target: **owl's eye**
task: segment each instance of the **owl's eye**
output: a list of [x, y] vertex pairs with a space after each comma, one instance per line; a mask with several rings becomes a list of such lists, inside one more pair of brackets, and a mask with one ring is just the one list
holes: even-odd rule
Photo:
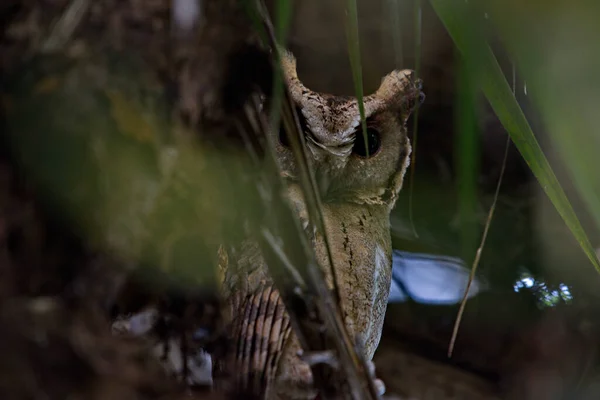
[[[283, 147], [289, 147], [290, 145], [287, 133], [284, 126], [283, 121], [281, 121], [279, 128], [279, 141]], [[307, 121], [301, 111], [301, 107], [296, 107], [296, 113], [297, 113], [300, 125], [301, 133], [306, 133], [308, 129]]]
[[366, 136], [361, 128], [356, 134], [354, 145], [352, 150], [354, 154], [363, 157], [371, 157], [375, 155], [379, 150], [381, 146], [381, 140], [379, 132], [377, 129], [371, 127], [367, 127]]
[[285, 147], [289, 147], [290, 145], [288, 135], [285, 129], [284, 125], [281, 121], [279, 129], [279, 141], [281, 145]]

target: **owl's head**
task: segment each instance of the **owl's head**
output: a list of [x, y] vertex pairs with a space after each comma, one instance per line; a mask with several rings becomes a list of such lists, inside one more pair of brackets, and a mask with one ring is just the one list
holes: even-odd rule
[[[411, 148], [407, 135], [406, 122], [417, 102], [422, 100], [421, 83], [410, 70], [396, 70], [384, 77], [380, 86], [375, 93], [363, 98], [366, 122], [366, 132], [362, 130], [358, 101], [355, 97], [337, 96], [314, 92], [304, 86], [297, 76], [295, 59], [289, 52], [284, 52], [282, 62], [285, 77], [305, 139], [309, 161], [312, 165], [323, 202], [352, 202], [360, 204], [379, 204], [393, 206], [401, 188], [404, 174], [409, 163]], [[297, 177], [293, 154], [288, 146], [286, 132], [282, 130], [273, 133], [279, 162], [284, 175], [292, 181]]]

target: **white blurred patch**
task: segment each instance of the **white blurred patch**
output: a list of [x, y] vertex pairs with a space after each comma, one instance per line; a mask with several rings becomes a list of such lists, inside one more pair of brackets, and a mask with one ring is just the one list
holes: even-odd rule
[[199, 23], [201, 16], [201, 0], [173, 0], [172, 15], [174, 26], [183, 31], [190, 31], [195, 25]]
[[[212, 378], [212, 360], [209, 354], [200, 349], [187, 359], [188, 375], [186, 384], [191, 385], [196, 385], [211, 386], [213, 381]], [[163, 365], [168, 372], [176, 376], [183, 376], [183, 355], [181, 349], [179, 340], [174, 339], [170, 339], [168, 343], [168, 348], [165, 358], [165, 348], [164, 343], [159, 343], [153, 348], [153, 352], [156, 357], [162, 361]]]
[[[403, 302], [411, 299], [417, 302], [426, 304], [449, 305], [459, 303], [462, 299], [468, 283], [470, 272], [461, 259], [452, 257], [404, 252], [394, 249], [393, 254], [392, 281], [388, 303]], [[472, 283], [469, 291], [468, 299], [485, 290], [485, 286], [479, 279], [475, 278]]]
[[154, 308], [148, 308], [138, 313], [127, 316], [120, 316], [113, 322], [112, 327], [113, 333], [118, 334], [124, 334], [134, 336], [139, 336], [147, 334], [154, 326], [158, 318], [158, 310]]
[[[112, 325], [113, 333], [117, 335], [127, 335], [136, 337], [145, 336], [154, 339], [156, 343], [152, 349], [152, 353], [161, 363], [167, 372], [175, 376], [183, 377], [183, 354], [181, 350], [181, 343], [179, 339], [172, 338], [168, 339], [166, 346], [163, 340], [158, 340], [152, 334], [152, 330], [155, 326], [159, 316], [159, 311], [155, 308], [149, 308], [131, 315], [118, 317]], [[208, 386], [212, 386], [212, 360], [209, 354], [200, 349], [189, 356], [187, 360], [188, 374], [186, 383], [189, 385]], [[195, 340], [200, 340], [208, 336], [208, 332], [203, 329], [198, 329], [193, 335]]]
[[[375, 251], [375, 262], [374, 281], [376, 285], [379, 279], [382, 269], [386, 268], [387, 261], [386, 263], [387, 258], [385, 252], [381, 246], [377, 245]], [[373, 293], [372, 303], [374, 304], [379, 294], [379, 291], [375, 290]]]
[[538, 305], [541, 307], [552, 307], [562, 303], [568, 303], [573, 300], [573, 296], [570, 291], [570, 289], [566, 284], [561, 283], [551, 288], [546, 282], [535, 278], [529, 273], [527, 271], [523, 271], [519, 279], [514, 283], [513, 288], [515, 292], [519, 292], [522, 290], [530, 290], [535, 294], [538, 299]]

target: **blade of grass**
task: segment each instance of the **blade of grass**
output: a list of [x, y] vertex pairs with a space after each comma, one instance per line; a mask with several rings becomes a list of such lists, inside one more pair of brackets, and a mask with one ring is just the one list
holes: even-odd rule
[[275, 4], [275, 37], [279, 43], [284, 43], [284, 41], [287, 36], [290, 26], [291, 22], [292, 10], [292, 4], [291, 0], [278, 0]]
[[[274, 33], [276, 42], [280, 44], [285, 42], [291, 20], [292, 9], [290, 0], [280, 0], [275, 2], [275, 10]], [[280, 68], [275, 68], [273, 72], [273, 91], [272, 96], [273, 98], [269, 115], [271, 116], [270, 121], [271, 130], [277, 130], [281, 120], [281, 112], [284, 90], [283, 74]], [[259, 17], [255, 17], [257, 18], [254, 22], [254, 26], [261, 28], [264, 33], [264, 43], [268, 43], [267, 34], [262, 23], [260, 21]]]
[[523, 91], [532, 99], [555, 148], [563, 162], [578, 193], [585, 202], [587, 209], [595, 220], [596, 227], [600, 227], [600, 181], [598, 177], [597, 158], [600, 141], [598, 118], [599, 91], [598, 66], [600, 62], [600, 51], [595, 40], [600, 34], [597, 18], [600, 12], [600, 3], [593, 0], [585, 0], [577, 2], [556, 2], [548, 3], [539, 1], [523, 4], [515, 0], [502, 1], [486, 0], [486, 6], [490, 11], [491, 21], [500, 33], [505, 47], [517, 63], [520, 75], [524, 78]]
[[[418, 121], [420, 104], [417, 103], [413, 114], [414, 130], [411, 157], [410, 184], [409, 187], [409, 218], [412, 231], [415, 238], [419, 237], [414, 223], [413, 200], [413, 189], [415, 177], [416, 165], [417, 144], [418, 132]], [[415, 34], [415, 75], [418, 79], [420, 71], [422, 23], [422, 13], [421, 2], [420, 0], [416, 0], [414, 8]]]
[[595, 268], [600, 272], [600, 264], [585, 232], [561, 186], [541, 149], [523, 112], [513, 96], [509, 85], [489, 45], [482, 34], [476, 30], [474, 20], [470, 16], [468, 5], [461, 1], [443, 0], [430, 0], [433, 7], [442, 22], [465, 59], [475, 82], [479, 85], [499, 119], [515, 144], [531, 170]]
[[392, 40], [394, 53], [395, 67], [400, 69], [404, 64], [403, 56], [402, 35], [402, 29], [400, 23], [401, 7], [401, 3], [396, 0], [386, 0], [385, 5], [384, 3], [386, 14], [387, 12], [391, 20]]
[[[448, 357], [451, 358], [454, 348], [461, 320], [465, 310], [469, 292], [476, 272], [491, 223], [499, 195], [499, 193], [507, 165], [508, 153], [511, 141], [509, 136], [507, 136], [506, 141], [502, 165], [492, 204], [490, 208], [479, 247], [477, 250], [471, 270], [468, 282], [463, 295], [453, 330], [448, 351]], [[513, 96], [515, 96], [516, 86], [516, 72], [513, 63], [512, 72], [512, 90]], [[465, 73], [460, 75], [462, 79], [468, 78]], [[466, 72], [464, 68], [461, 68], [461, 72]]]
[[510, 137], [507, 137], [504, 154], [503, 163], [501, 169], [492, 204], [488, 213], [486, 223], [479, 247], [477, 250], [472, 266], [468, 282], [462, 299], [453, 330], [453, 333], [449, 344], [448, 357], [450, 358], [452, 355], [460, 324], [466, 305], [468, 299], [468, 295], [476, 272], [487, 237], [491, 223], [496, 207], [499, 194], [505, 171], [510, 143]]
[[364, 96], [362, 73], [362, 69], [360, 53], [360, 48], [358, 32], [358, 13], [356, 0], [347, 0], [346, 7], [346, 19], [345, 21], [349, 59], [351, 66], [354, 87], [359, 109], [361, 124], [367, 157], [369, 156], [368, 149], [367, 131], [363, 98]]
[[[281, 121], [284, 127], [290, 143], [295, 143], [298, 138], [297, 146], [292, 145], [294, 156], [299, 164], [302, 178], [305, 199], [308, 204], [310, 219], [323, 234], [323, 238], [327, 252], [329, 266], [333, 281], [333, 292], [339, 305], [340, 302], [339, 286], [329, 239], [325, 232], [324, 220], [321, 211], [321, 202], [312, 170], [306, 154], [306, 146], [303, 133], [300, 128], [298, 116], [289, 98], [284, 98], [284, 82], [282, 68], [274, 68], [274, 75], [273, 99], [271, 109], [271, 129], [277, 131]], [[281, 56], [279, 46], [283, 43], [288, 31], [291, 20], [292, 9], [290, 0], [279, 0], [275, 5], [276, 18], [274, 27], [266, 24], [267, 42], [275, 50], [273, 54], [277, 64], [281, 65]], [[262, 14], [266, 16], [266, 7], [262, 4]], [[282, 105], [286, 107], [286, 112], [281, 113]]]
[[462, 257], [466, 260], [470, 258], [477, 246], [477, 232], [480, 228], [475, 223], [474, 215], [477, 205], [477, 176], [479, 172], [479, 154], [480, 150], [479, 135], [476, 118], [477, 97], [478, 93], [471, 82], [468, 71], [461, 56], [457, 54], [457, 64], [458, 75], [457, 84], [456, 131], [458, 135], [456, 146], [456, 165], [458, 173], [458, 215], [460, 223], [460, 228]]

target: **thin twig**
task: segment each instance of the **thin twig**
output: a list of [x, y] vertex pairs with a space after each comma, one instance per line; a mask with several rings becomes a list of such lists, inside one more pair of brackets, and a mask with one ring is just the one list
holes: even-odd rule
[[452, 355], [460, 324], [465, 308], [471, 286], [474, 279], [476, 270], [479, 264], [481, 254], [487, 238], [487, 236], [495, 210], [506, 167], [509, 148], [511, 143], [510, 136], [507, 135], [507, 138], [505, 146], [503, 162], [496, 188], [494, 198], [487, 217], [486, 223], [480, 244], [476, 252], [475, 258], [472, 265], [469, 278], [457, 316], [454, 326], [448, 352], [449, 359]]
[[[449, 359], [452, 355], [461, 319], [465, 309], [469, 291], [475, 275], [475, 271], [478, 265], [483, 246], [487, 238], [487, 234], [496, 205], [507, 162], [508, 153], [510, 145], [510, 136], [507, 135], [503, 160], [499, 178], [496, 188], [493, 202], [489, 212], [481, 242], [476, 254], [471, 270], [468, 283], [463, 296], [455, 324], [453, 330], [448, 352]], [[516, 96], [516, 69], [514, 63], [512, 65], [512, 88], [513, 96]]]

